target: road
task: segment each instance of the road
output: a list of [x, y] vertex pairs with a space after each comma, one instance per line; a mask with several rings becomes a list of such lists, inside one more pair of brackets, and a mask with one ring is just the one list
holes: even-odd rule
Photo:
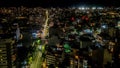
[[[30, 66], [30, 68], [42, 68], [42, 61], [43, 63], [42, 59], [43, 61], [42, 52], [38, 50], [36, 50], [35, 58], [32, 62]], [[47, 36], [48, 27], [47, 29], [48, 23], [48, 10], [46, 10], [46, 18], [43, 31], [42, 39], [45, 39], [46, 34]]]
[[35, 58], [35, 59], [32, 63], [30, 67], [31, 68], [40, 68], [40, 64], [39, 63], [41, 60], [42, 53], [39, 51], [37, 51]]

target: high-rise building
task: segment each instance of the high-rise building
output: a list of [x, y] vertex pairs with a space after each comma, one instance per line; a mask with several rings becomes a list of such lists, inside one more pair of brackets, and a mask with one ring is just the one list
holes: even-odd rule
[[13, 46], [12, 43], [11, 45], [12, 41], [11, 39], [6, 39], [2, 40], [1, 38], [0, 43], [0, 68], [14, 68], [14, 66], [12, 60], [13, 51], [15, 50], [13, 50]]
[[48, 65], [55, 64], [55, 59], [56, 61], [55, 56], [51, 55], [50, 55], [46, 55], [47, 66]]

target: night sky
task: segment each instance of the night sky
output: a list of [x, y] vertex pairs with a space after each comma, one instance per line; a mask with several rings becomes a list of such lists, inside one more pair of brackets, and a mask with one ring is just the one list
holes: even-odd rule
[[7, 7], [12, 6], [22, 6], [20, 5], [26, 6], [30, 6], [30, 7], [34, 6], [49, 7], [64, 7], [74, 5], [78, 5], [78, 4], [82, 5], [80, 4], [89, 5], [97, 5], [108, 6], [112, 7], [110, 6], [120, 6], [119, 2], [120, 4], [120, 0], [0, 0], [0, 4], [1, 8], [3, 6], [9, 6]]

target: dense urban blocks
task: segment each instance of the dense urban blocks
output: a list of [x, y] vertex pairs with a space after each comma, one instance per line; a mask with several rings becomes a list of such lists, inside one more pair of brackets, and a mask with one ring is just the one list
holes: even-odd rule
[[22, 68], [26, 67], [31, 68], [46, 68], [44, 67], [53, 68], [57, 67], [60, 68], [114, 68], [118, 67], [119, 68], [120, 60], [120, 29], [119, 23], [120, 19], [120, 9], [118, 8], [112, 8], [92, 7], [66, 8], [45, 8], [37, 7], [31, 8], [25, 7], [21, 6], [23, 7], [18, 7], [0, 8], [0, 17], [1, 15], [0, 22], [0, 68], [6, 68], [4, 67], [13, 68]]

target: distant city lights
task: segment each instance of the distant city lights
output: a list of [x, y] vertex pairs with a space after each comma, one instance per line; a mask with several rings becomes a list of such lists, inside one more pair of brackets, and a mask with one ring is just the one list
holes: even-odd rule
[[93, 6], [95, 7], [90, 7], [86, 6], [88, 7], [84, 6], [78, 7], [79, 10], [87, 10], [92, 9], [93, 10], [97, 9], [102, 10], [103, 8], [104, 7], [99, 7]]
[[106, 28], [105, 24], [104, 26], [103, 24], [102, 28]]
[[95, 8], [97, 7], [92, 7], [93, 10], [97, 9]]
[[105, 29], [109, 27], [105, 24], [104, 24], [100, 26], [102, 27], [100, 28]]

